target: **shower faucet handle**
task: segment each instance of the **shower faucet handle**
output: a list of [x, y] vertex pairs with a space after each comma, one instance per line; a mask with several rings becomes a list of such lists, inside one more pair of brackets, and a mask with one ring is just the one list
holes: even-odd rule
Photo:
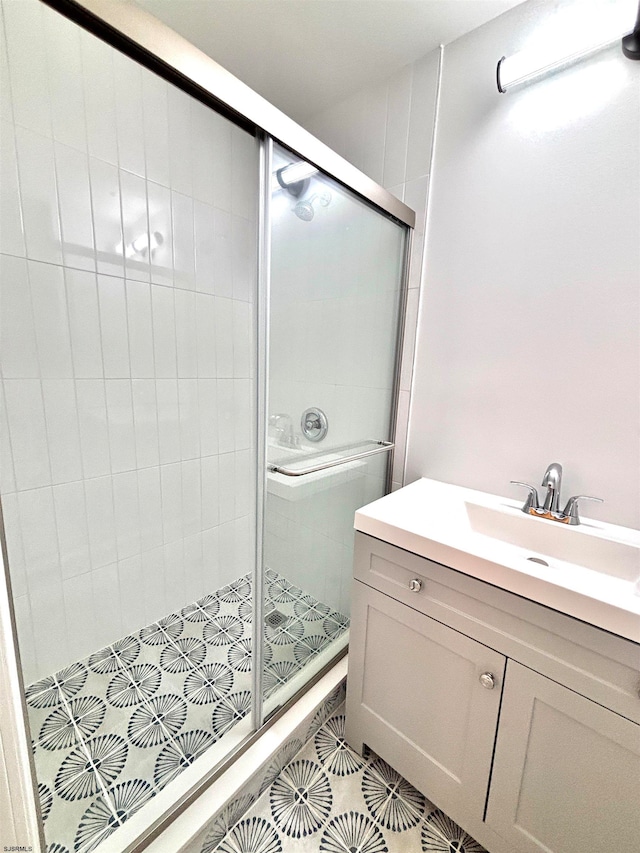
[[300, 423], [303, 435], [310, 441], [315, 442], [321, 441], [326, 435], [329, 427], [327, 417], [323, 410], [317, 407], [312, 407], [305, 410], [302, 414]]

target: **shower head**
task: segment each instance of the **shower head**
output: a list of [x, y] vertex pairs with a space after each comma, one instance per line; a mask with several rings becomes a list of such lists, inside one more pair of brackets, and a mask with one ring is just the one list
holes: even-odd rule
[[310, 200], [305, 200], [297, 203], [293, 209], [297, 217], [304, 221], [309, 221], [313, 219], [314, 215], [314, 209]]
[[308, 199], [297, 202], [294, 208], [294, 212], [302, 221], [310, 221], [314, 218], [315, 210], [313, 206], [313, 203], [317, 198], [323, 207], [327, 207], [331, 201], [331, 193], [327, 191], [320, 193], [315, 193]]

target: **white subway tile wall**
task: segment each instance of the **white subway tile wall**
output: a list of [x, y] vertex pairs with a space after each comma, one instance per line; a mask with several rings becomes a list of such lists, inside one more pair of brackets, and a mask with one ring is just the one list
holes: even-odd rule
[[252, 137], [35, 0], [1, 3], [2, 102], [0, 239], [2, 400], [0, 485], [25, 681], [38, 679], [248, 572], [254, 557], [254, 295], [256, 283], [257, 144]]
[[401, 396], [396, 419], [396, 445], [392, 478], [395, 489], [404, 483], [405, 451], [420, 289], [424, 262], [425, 223], [429, 188], [429, 172], [434, 129], [439, 67], [439, 51], [434, 51], [405, 67], [382, 83], [367, 88], [343, 101], [312, 116], [305, 122], [305, 126], [323, 141], [403, 201], [417, 213], [410, 258], [408, 295], [400, 381]]

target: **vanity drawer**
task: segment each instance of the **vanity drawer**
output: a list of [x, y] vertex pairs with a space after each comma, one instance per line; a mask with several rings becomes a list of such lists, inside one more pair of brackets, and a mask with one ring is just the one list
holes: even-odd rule
[[476, 640], [640, 724], [640, 645], [494, 586], [361, 533], [356, 533], [354, 578]]

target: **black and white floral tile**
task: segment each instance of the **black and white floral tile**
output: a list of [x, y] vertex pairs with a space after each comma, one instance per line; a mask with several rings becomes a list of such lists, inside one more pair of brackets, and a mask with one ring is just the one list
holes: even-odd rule
[[[26, 696], [48, 850], [58, 853], [89, 853], [251, 711], [251, 576], [244, 576], [231, 584], [58, 672], [27, 687]], [[348, 620], [274, 572], [267, 569], [265, 611], [283, 614], [275, 627], [265, 626], [264, 691], [268, 697], [348, 628]]]
[[271, 785], [283, 770], [335, 711], [344, 703], [346, 696], [346, 678], [334, 688], [324, 700], [298, 723], [289, 736], [270, 759], [256, 769], [252, 776], [227, 805], [215, 815], [210, 820], [181, 853], [211, 853], [258, 799]]
[[480, 845], [414, 788], [388, 764], [370, 751], [364, 759], [349, 748], [344, 739], [344, 706], [341, 706], [281, 771], [257, 800], [250, 805], [251, 798], [241, 797], [230, 804], [212, 829], [198, 853], [487, 853]]

